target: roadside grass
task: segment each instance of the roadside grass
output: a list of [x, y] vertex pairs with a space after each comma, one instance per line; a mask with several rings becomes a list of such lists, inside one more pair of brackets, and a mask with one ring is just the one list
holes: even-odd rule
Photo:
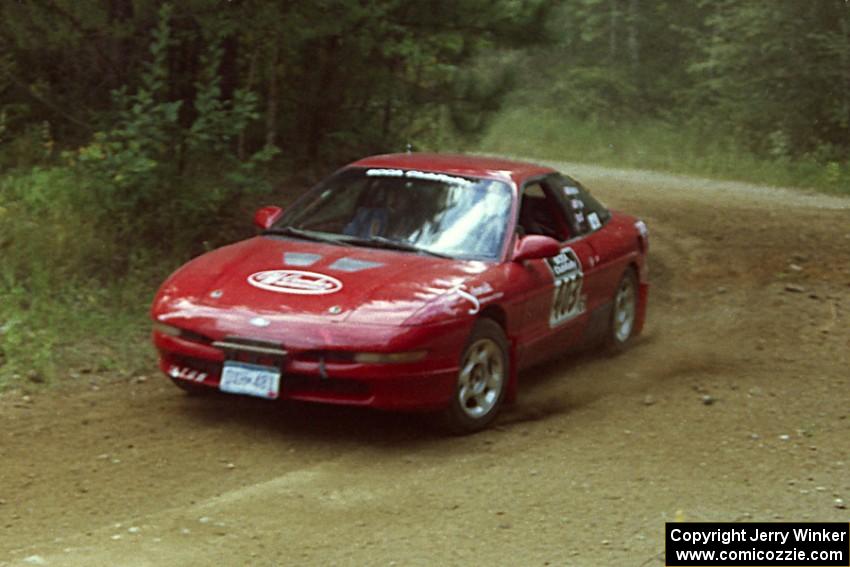
[[674, 126], [657, 121], [633, 124], [614, 125], [576, 119], [549, 109], [509, 108], [496, 116], [480, 142], [473, 146], [480, 151], [611, 166], [645, 169], [770, 185], [807, 188], [825, 192], [850, 194], [850, 162], [818, 161], [812, 157], [795, 160], [782, 157], [771, 159], [760, 158], [735, 143], [727, 133], [704, 131], [694, 126]]
[[0, 180], [0, 390], [30, 382], [34, 384], [51, 383], [70, 374], [117, 370], [130, 374], [144, 368], [151, 351], [138, 348], [145, 335], [144, 313], [152, 293], [145, 284], [150, 281], [151, 264], [139, 255], [127, 255], [126, 248], [95, 222], [79, 197], [87, 182], [68, 168], [35, 168], [6, 174]]
[[0, 363], [0, 390], [28, 383], [49, 384], [91, 373], [111, 372], [127, 377], [145, 372], [153, 363], [153, 353], [147, 342], [148, 323], [145, 315], [153, 291], [137, 281], [129, 280], [107, 287], [78, 283], [67, 283], [43, 287], [15, 286], [10, 289], [5, 281], [2, 293], [6, 298], [0, 312]]
[[10, 388], [33, 388], [100, 373], [112, 377], [130, 377], [153, 371], [156, 359], [149, 337], [148, 309], [159, 285], [175, 269], [197, 254], [255, 234], [250, 215], [260, 206], [271, 203], [286, 204], [309, 184], [306, 178], [287, 179], [285, 165], [268, 170], [267, 177], [287, 180], [273, 192], [248, 192], [228, 206], [213, 209], [214, 197], [206, 188], [216, 186], [218, 170], [211, 166], [209, 175], [195, 178], [193, 187], [179, 186], [183, 198], [197, 201], [198, 210], [187, 211], [191, 214], [168, 220], [169, 232], [156, 235], [156, 242], [148, 241], [123, 224], [125, 219], [104, 217], [90, 178], [76, 168], [59, 165], [45, 165], [28, 168], [23, 167], [0, 175], [0, 392]]

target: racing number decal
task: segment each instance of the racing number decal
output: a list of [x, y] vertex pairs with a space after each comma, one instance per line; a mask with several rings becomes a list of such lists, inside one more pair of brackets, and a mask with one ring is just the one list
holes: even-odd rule
[[581, 297], [583, 282], [583, 274], [580, 259], [570, 247], [562, 249], [560, 254], [546, 260], [553, 274], [554, 280], [554, 291], [552, 309], [550, 315], [550, 326], [554, 327], [572, 319], [584, 311], [584, 302]]

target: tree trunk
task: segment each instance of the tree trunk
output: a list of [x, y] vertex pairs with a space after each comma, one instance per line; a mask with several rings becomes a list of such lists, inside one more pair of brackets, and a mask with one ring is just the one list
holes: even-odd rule
[[268, 81], [266, 124], [266, 133], [265, 142], [267, 146], [271, 146], [275, 145], [277, 132], [278, 92], [278, 76], [279, 54], [279, 45], [275, 38], [272, 48]]
[[[126, 83], [126, 74], [128, 69], [132, 68], [133, 41], [132, 36], [125, 32], [119, 36], [112, 47], [113, 51], [112, 59], [118, 63], [110, 67], [112, 78], [111, 84], [114, 88]], [[132, 0], [110, 0], [108, 8], [109, 23], [117, 27], [133, 19], [134, 15], [134, 8]]]
[[850, 9], [844, 11], [843, 17], [841, 19], [841, 29], [843, 37], [843, 44], [840, 49], [840, 54], [842, 74], [842, 103], [840, 123], [845, 135], [843, 140], [845, 147], [850, 147], [850, 20]]
[[338, 36], [330, 36], [323, 39], [320, 47], [316, 64], [318, 69], [318, 75], [315, 85], [314, 97], [310, 127], [307, 143], [307, 155], [312, 163], [316, 163], [319, 157], [321, 143], [326, 135], [329, 123], [338, 107], [338, 98], [333, 90], [337, 74], [340, 70], [337, 57], [342, 39]]
[[620, 12], [618, 4], [619, 0], [609, 0], [609, 56], [611, 61], [616, 61], [618, 46], [618, 32]]
[[221, 81], [221, 99], [227, 101], [232, 100], [234, 91], [238, 88], [239, 78], [239, 68], [238, 64], [239, 54], [239, 38], [238, 34], [234, 33], [229, 35], [222, 40], [222, 58], [219, 66]]
[[639, 22], [640, 0], [630, 0], [629, 5], [628, 32], [628, 44], [629, 48], [630, 64], [633, 72], [637, 72], [640, 62], [639, 35]]
[[[251, 56], [245, 88], [249, 90], [253, 88], [256, 73], [257, 61], [257, 52], [255, 51]], [[246, 158], [246, 129], [242, 129], [237, 136], [237, 157], [239, 161], [244, 161]]]

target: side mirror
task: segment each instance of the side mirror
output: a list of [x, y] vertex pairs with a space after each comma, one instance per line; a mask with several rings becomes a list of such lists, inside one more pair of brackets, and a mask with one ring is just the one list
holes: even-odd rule
[[256, 211], [253, 221], [256, 226], [262, 230], [265, 230], [269, 228], [280, 218], [283, 213], [283, 209], [277, 206], [265, 206]]
[[560, 245], [558, 241], [551, 237], [540, 235], [528, 235], [520, 238], [516, 245], [513, 257], [513, 261], [520, 262], [526, 260], [547, 258], [557, 256], [560, 252]]

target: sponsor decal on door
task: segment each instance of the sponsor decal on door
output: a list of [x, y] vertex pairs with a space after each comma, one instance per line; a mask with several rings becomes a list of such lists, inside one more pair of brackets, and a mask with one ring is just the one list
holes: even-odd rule
[[561, 250], [560, 254], [546, 260], [554, 279], [553, 301], [550, 316], [550, 326], [555, 327], [567, 322], [585, 311], [585, 303], [581, 295], [583, 284], [583, 273], [581, 263], [577, 255], [570, 247]]

